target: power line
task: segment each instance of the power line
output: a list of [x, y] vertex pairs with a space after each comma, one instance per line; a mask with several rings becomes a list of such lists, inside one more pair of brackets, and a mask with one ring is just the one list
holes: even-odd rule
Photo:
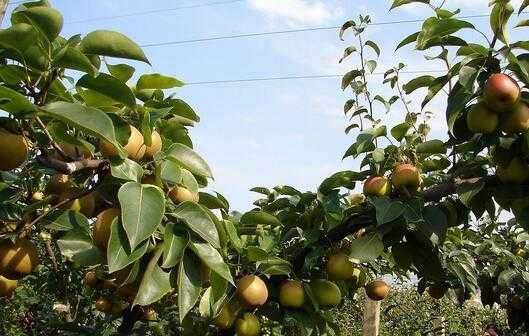
[[[329, 74], [327, 75], [298, 75], [288, 76], [266, 77], [262, 77], [239, 79], [230, 79], [222, 80], [206, 81], [186, 82], [185, 84], [186, 86], [197, 85], [222, 84], [239, 83], [254, 82], [275, 81], [290, 80], [313, 79], [321, 79], [336, 78], [343, 77], [344, 74]], [[443, 73], [447, 70], [417, 70], [415, 71], [399, 71], [399, 74], [413, 74], [436, 73]], [[373, 76], [382, 75], [386, 72], [376, 72], [371, 74], [367, 74], [367, 76]]]
[[[341, 26], [330, 26], [314, 27], [297, 29], [283, 30], [264, 32], [251, 33], [228, 35], [207, 37], [194, 39], [170, 41], [164, 42], [143, 44], [141, 47], [145, 48], [193, 43], [232, 39], [257, 37], [286, 34], [315, 31], [334, 30], [343, 27]], [[412, 20], [402, 20], [370, 23], [369, 25], [372, 26], [393, 25], [398, 24], [421, 23], [425, 20], [422, 19], [416, 19]], [[489, 14], [482, 14], [478, 15], [459, 16], [460, 19], [479, 18], [489, 17]], [[522, 12], [523, 15], [529, 12]]]
[[125, 14], [102, 17], [92, 18], [66, 22], [66, 24], [74, 24], [91, 22], [105, 20], [110, 20], [114, 19], [130, 17], [167, 12], [176, 11], [184, 9], [188, 9], [206, 7], [222, 5], [240, 2], [246, 1], [244, 0], [231, 0], [227, 1], [221, 1], [211, 2], [200, 4], [180, 6], [176, 7], [160, 9], [145, 11], [141, 11]]

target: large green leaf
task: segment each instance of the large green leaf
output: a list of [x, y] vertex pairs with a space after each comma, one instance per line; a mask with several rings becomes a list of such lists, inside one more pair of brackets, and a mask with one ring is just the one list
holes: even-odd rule
[[145, 74], [140, 77], [138, 81], [136, 86], [137, 90], [150, 89], [167, 89], [177, 87], [181, 87], [185, 84], [183, 82], [175, 78], [158, 74]]
[[99, 264], [104, 260], [98, 248], [94, 245], [91, 237], [85, 230], [74, 230], [69, 231], [57, 241], [60, 250], [63, 255], [77, 264], [83, 266], [89, 266]]
[[446, 232], [448, 228], [448, 224], [446, 216], [440, 208], [432, 206], [428, 206], [423, 210], [424, 221], [419, 222], [417, 226], [420, 232], [424, 234], [431, 242], [435, 246], [441, 245], [446, 236]]
[[112, 121], [105, 112], [95, 108], [84, 106], [77, 103], [55, 102], [47, 105], [42, 108], [46, 115], [56, 118], [91, 135], [104, 140], [113, 144], [120, 149], [121, 154], [124, 158], [126, 155], [124, 149], [120, 146], [116, 139], [116, 135]]
[[193, 239], [190, 243], [189, 247], [210, 269], [229, 282], [234, 284], [234, 282], [228, 266], [224, 261], [220, 253], [212, 246], [209, 243], [203, 242]]
[[435, 77], [434, 77], [430, 75], [425, 75], [413, 79], [404, 85], [403, 84], [403, 88], [406, 94], [410, 94], [414, 92], [416, 90], [420, 88], [427, 87], [431, 84]]
[[136, 162], [127, 158], [127, 159], [123, 160], [119, 159], [111, 159], [111, 173], [114, 177], [125, 180], [130, 181], [140, 182], [144, 172], [142, 167]]
[[206, 177], [213, 177], [209, 166], [206, 161], [202, 158], [190, 148], [182, 144], [177, 143], [170, 147], [166, 154], [168, 159], [173, 161], [179, 164], [194, 174], [200, 175]]
[[0, 44], [3, 48], [12, 49], [17, 51], [21, 54], [34, 44], [38, 36], [38, 32], [30, 25], [24, 23], [20, 23], [12, 26], [6, 29], [0, 29]]
[[382, 254], [384, 247], [382, 240], [378, 232], [371, 232], [360, 238], [352, 241], [350, 247], [350, 251], [349, 255], [353, 258], [360, 260], [362, 262], [367, 262], [372, 261]]
[[400, 217], [404, 212], [405, 208], [402, 202], [398, 201], [394, 201], [388, 198], [373, 198], [369, 200], [375, 206], [377, 223], [380, 225], [390, 222]]
[[88, 57], [76, 48], [71, 47], [67, 47], [63, 54], [59, 57], [53, 60], [53, 65], [59, 67], [71, 69], [81, 71], [87, 73], [92, 76], [98, 75], [98, 70], [92, 63]]
[[43, 219], [41, 223], [45, 225], [47, 229], [59, 231], [82, 230], [88, 233], [90, 225], [88, 219], [84, 215], [79, 212], [70, 210], [62, 211], [64, 210], [57, 210], [59, 211], [54, 211], [46, 215]]
[[133, 41], [121, 33], [105, 30], [98, 30], [90, 33], [83, 38], [80, 45], [82, 51], [87, 54], [91, 54], [129, 59], [141, 61], [150, 64], [141, 48]]
[[442, 19], [435, 17], [431, 17], [424, 21], [421, 32], [417, 38], [417, 49], [422, 50], [428, 48], [431, 44], [433, 39], [437, 40], [441, 38], [457, 32], [462, 29], [467, 28], [473, 29], [474, 27], [471, 23], [461, 20], [453, 18], [446, 18]]
[[192, 308], [193, 308], [198, 301], [202, 287], [202, 283], [200, 274], [200, 270], [197, 266], [199, 262], [193, 254], [186, 250], [178, 268], [178, 302], [180, 323], [181, 323]]
[[168, 223], [165, 228], [164, 241], [163, 245], [164, 247], [164, 254], [162, 268], [171, 268], [177, 265], [180, 261], [185, 249], [188, 244], [189, 238], [189, 234], [179, 226], [174, 223]]
[[60, 12], [50, 7], [38, 6], [15, 11], [12, 16], [12, 24], [21, 23], [26, 23], [31, 24], [45, 36], [50, 42], [54, 41], [61, 31], [63, 26], [63, 18]]
[[77, 85], [94, 91], [113, 99], [117, 102], [122, 103], [131, 108], [134, 108], [136, 104], [135, 97], [130, 88], [119, 79], [104, 73], [100, 73], [96, 78], [89, 75], [82, 76], [77, 83]]
[[120, 270], [131, 264], [142, 257], [147, 252], [149, 245], [149, 240], [145, 240], [137, 247], [133, 250], [131, 250], [126, 233], [118, 219], [116, 217], [111, 226], [111, 231], [107, 251], [107, 261], [110, 273], [112, 273]]
[[514, 9], [511, 3], [507, 1], [497, 1], [493, 8], [491, 12], [490, 19], [490, 25], [493, 31], [500, 41], [501, 41], [505, 44], [509, 45], [508, 36], [508, 22], [510, 18], [514, 11]]
[[4, 86], [0, 86], [0, 97], [3, 99], [0, 102], [0, 109], [10, 113], [14, 115], [20, 115], [28, 113], [36, 112], [36, 106], [31, 103], [27, 98], [18, 92]]
[[116, 77], [124, 83], [126, 83], [133, 75], [135, 71], [135, 68], [127, 64], [118, 64], [114, 65], [106, 63], [107, 68], [112, 76]]
[[184, 221], [188, 227], [206, 241], [216, 248], [220, 248], [220, 239], [215, 225], [206, 211], [198, 204], [190, 202], [184, 202], [177, 206], [175, 210], [171, 215]]
[[143, 272], [143, 277], [140, 283], [137, 296], [134, 301], [134, 305], [147, 306], [161, 299], [165, 295], [171, 291], [170, 274], [165, 272], [158, 266], [158, 262], [164, 249], [158, 248], [153, 255], [147, 266]]
[[270, 214], [263, 211], [252, 210], [246, 213], [242, 216], [240, 220], [241, 224], [246, 225], [269, 225], [274, 227], [277, 226], [281, 226], [282, 224], [276, 217]]
[[159, 187], [151, 185], [145, 185], [135, 182], [128, 182], [121, 187], [118, 193], [118, 198], [121, 206], [122, 220], [123, 226], [127, 234], [130, 244], [131, 249], [136, 249], [142, 242], [150, 237], [156, 230], [161, 223], [165, 208], [165, 198], [163, 192]]

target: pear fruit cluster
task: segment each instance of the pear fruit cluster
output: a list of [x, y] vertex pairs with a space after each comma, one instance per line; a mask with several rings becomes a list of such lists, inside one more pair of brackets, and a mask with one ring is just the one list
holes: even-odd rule
[[398, 191], [406, 191], [407, 193], [416, 192], [422, 184], [422, 179], [420, 169], [412, 164], [408, 163], [399, 163], [394, 169], [391, 175], [391, 180], [384, 176], [371, 176], [364, 182], [363, 189], [364, 196], [383, 197], [387, 196], [391, 193], [392, 189], [396, 189]]
[[[500, 133], [509, 136], [523, 133], [529, 129], [529, 105], [521, 99], [521, 92], [520, 87], [515, 79], [508, 75], [502, 73], [498, 73], [490, 76], [485, 85], [483, 92], [482, 99], [476, 104], [471, 107], [466, 117], [468, 129], [473, 133], [490, 134]], [[513, 156], [509, 162], [504, 162], [497, 167], [496, 173], [500, 181], [506, 184], [519, 184], [529, 181], [529, 165], [523, 157]]]

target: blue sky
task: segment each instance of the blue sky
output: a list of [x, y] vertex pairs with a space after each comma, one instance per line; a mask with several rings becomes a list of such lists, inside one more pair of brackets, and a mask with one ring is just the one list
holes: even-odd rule
[[[191, 85], [177, 90], [177, 95], [190, 103], [201, 116], [202, 122], [191, 132], [196, 149], [211, 165], [215, 178], [211, 187], [227, 196], [234, 209], [247, 210], [257, 196], [248, 190], [254, 186], [271, 186], [288, 184], [303, 190], [316, 188], [322, 179], [336, 171], [357, 168], [357, 161], [340, 159], [356, 134], [344, 134], [346, 122], [343, 116], [343, 104], [349, 97], [340, 90], [340, 78], [330, 78], [229, 84]], [[218, 2], [205, 0], [153, 0], [149, 1], [101, 0], [56, 0], [51, 3], [62, 12], [65, 18], [64, 37], [79, 33], [84, 34], [96, 29], [109, 29], [122, 32], [142, 44], [246, 33], [323, 26], [335, 26], [361, 14], [370, 14], [375, 22], [423, 18], [428, 12], [417, 6], [410, 6], [388, 13], [390, 1], [370, 0], [248, 0], [213, 6], [190, 8], [125, 18], [96, 20], [79, 23], [74, 21], [153, 10]], [[275, 76], [337, 74], [345, 73], [354, 66], [354, 59], [339, 66], [338, 60], [349, 43], [339, 41], [337, 29], [253, 38], [244, 38], [145, 48], [153, 67], [134, 62], [138, 72], [158, 72], [171, 75], [188, 82]], [[420, 28], [418, 23], [370, 27], [367, 34], [383, 48], [377, 71], [384, 71], [400, 60], [409, 65], [409, 70], [440, 69], [442, 64], [425, 62], [422, 55], [408, 48], [396, 53], [392, 52], [399, 41]], [[486, 0], [447, 0], [449, 8], [461, 7], [464, 16], [488, 13]], [[435, 113], [434, 136], [445, 134], [443, 101], [437, 100], [428, 108]], [[380, 86], [381, 76], [371, 78], [373, 87], [387, 96], [392, 95]], [[403, 108], [397, 107], [386, 119], [391, 123], [399, 119]], [[483, 19], [473, 19], [472, 22], [490, 34]], [[480, 36], [473, 32], [470, 36], [480, 42]]]

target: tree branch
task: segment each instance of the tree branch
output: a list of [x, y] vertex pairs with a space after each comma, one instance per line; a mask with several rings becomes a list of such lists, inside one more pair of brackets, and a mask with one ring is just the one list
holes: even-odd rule
[[[371, 208], [362, 213], [355, 213], [344, 218], [342, 223], [333, 228], [325, 235], [320, 238], [317, 243], [306, 247], [294, 256], [293, 261], [294, 270], [299, 270], [303, 267], [306, 257], [315, 246], [326, 246], [339, 241], [363, 228], [367, 228], [375, 223], [375, 210]], [[456, 179], [455, 181], [443, 183], [431, 187], [423, 192], [423, 197], [426, 202], [436, 202], [445, 197], [456, 193], [458, 186], [467, 183], [485, 183], [489, 188], [497, 185], [500, 180], [494, 175], [482, 177], [466, 179]]]
[[52, 168], [62, 173], [69, 175], [79, 171], [88, 169], [95, 170], [108, 163], [108, 161], [100, 159], [85, 159], [71, 162], [67, 162], [47, 156], [42, 155], [37, 157], [38, 162], [47, 167]]

